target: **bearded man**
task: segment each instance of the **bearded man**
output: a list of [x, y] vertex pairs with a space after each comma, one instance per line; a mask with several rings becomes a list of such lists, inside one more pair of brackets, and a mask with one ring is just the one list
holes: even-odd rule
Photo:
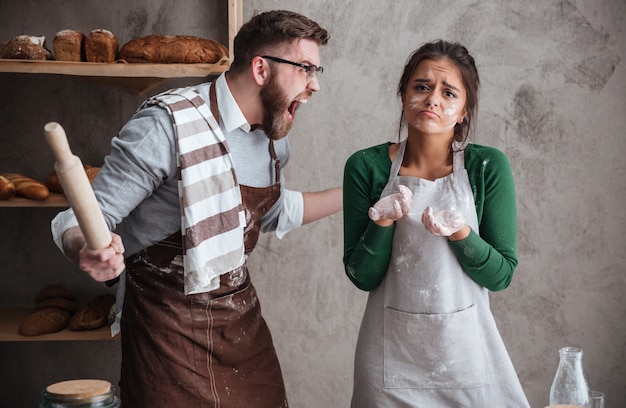
[[320, 89], [318, 79], [321, 72], [319, 48], [329, 40], [327, 31], [305, 16], [285, 10], [258, 14], [241, 27], [234, 41], [234, 59], [229, 69], [213, 82], [171, 90], [148, 99], [112, 141], [112, 149], [92, 185], [108, 226], [113, 232], [111, 246], [101, 250], [89, 250], [71, 208], [58, 214], [52, 221], [53, 238], [61, 250], [96, 281], [118, 280], [118, 317], [111, 329], [121, 330], [122, 356], [120, 389], [123, 407], [182, 407], [203, 406], [272, 408], [288, 406], [280, 366], [245, 263], [262, 231], [274, 231], [280, 237], [295, 228], [342, 210], [342, 192], [340, 187], [308, 194], [285, 189], [283, 171], [291, 152], [287, 136], [298, 108]]

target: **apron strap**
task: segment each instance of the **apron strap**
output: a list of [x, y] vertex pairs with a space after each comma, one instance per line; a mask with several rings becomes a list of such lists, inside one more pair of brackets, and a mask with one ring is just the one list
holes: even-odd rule
[[391, 181], [394, 177], [398, 176], [399, 171], [401, 166], [405, 151], [407, 140], [406, 139], [400, 142], [398, 150], [394, 159], [392, 163], [389, 176], [388, 181]]

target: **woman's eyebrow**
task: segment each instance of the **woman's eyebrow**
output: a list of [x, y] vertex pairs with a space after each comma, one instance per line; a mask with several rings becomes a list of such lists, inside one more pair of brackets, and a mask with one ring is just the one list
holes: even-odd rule
[[[458, 92], [460, 92], [460, 89], [457, 87], [445, 81], [443, 81], [443, 84], [447, 87], [452, 89]], [[413, 81], [416, 83], [430, 83], [431, 81], [430, 79], [426, 79], [418, 78]]]

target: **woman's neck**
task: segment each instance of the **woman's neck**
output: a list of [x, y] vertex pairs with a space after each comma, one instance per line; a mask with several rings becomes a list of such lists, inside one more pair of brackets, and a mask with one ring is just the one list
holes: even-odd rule
[[444, 177], [452, 172], [452, 150], [451, 148], [453, 136], [437, 135], [409, 134], [401, 168], [399, 174], [433, 180]]

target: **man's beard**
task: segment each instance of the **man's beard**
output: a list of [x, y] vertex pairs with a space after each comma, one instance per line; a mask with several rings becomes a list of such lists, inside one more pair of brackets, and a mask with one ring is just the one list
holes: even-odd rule
[[271, 76], [268, 82], [260, 92], [261, 100], [263, 107], [263, 129], [269, 139], [278, 140], [286, 136], [291, 128], [292, 123], [285, 120], [285, 113], [290, 106], [284, 104], [287, 98], [283, 91], [277, 84], [273, 76]]

